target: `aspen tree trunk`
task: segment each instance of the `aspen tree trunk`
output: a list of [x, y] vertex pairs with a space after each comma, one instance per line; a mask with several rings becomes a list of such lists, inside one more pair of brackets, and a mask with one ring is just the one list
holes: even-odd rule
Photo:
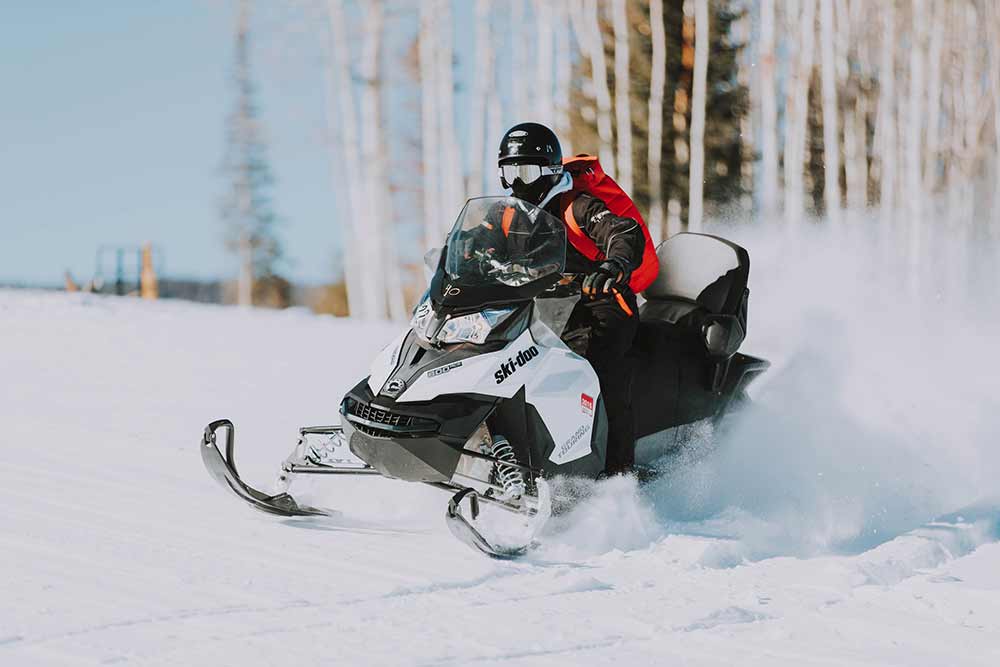
[[667, 236], [664, 217], [661, 164], [663, 103], [666, 78], [666, 44], [663, 11], [663, 0], [650, 0], [650, 18], [652, 45], [651, 82], [648, 109], [648, 170], [650, 198], [650, 215], [649, 226], [654, 242], [658, 243]]
[[421, 98], [421, 152], [423, 171], [423, 193], [424, 244], [427, 249], [440, 245], [442, 220], [440, 191], [441, 185], [439, 160], [441, 143], [438, 134], [437, 62], [435, 28], [436, 2], [425, 1], [420, 4], [420, 20], [419, 47]]
[[792, 226], [801, 221], [805, 213], [803, 180], [805, 165], [805, 152], [808, 123], [808, 97], [812, 73], [815, 36], [815, 0], [802, 0], [801, 12], [791, 12], [792, 17], [797, 16], [797, 26], [791, 26], [790, 32], [797, 35], [797, 54], [793, 61], [792, 76], [788, 86], [785, 159], [784, 164], [785, 198], [785, 215], [787, 225]]
[[955, 294], [960, 297], [968, 294], [968, 250], [971, 239], [975, 233], [975, 189], [973, 181], [979, 156], [981, 130], [987, 120], [990, 102], [985, 98], [988, 88], [984, 88], [987, 72], [982, 70], [983, 65], [982, 52], [972, 45], [980, 43], [980, 39], [995, 40], [997, 35], [988, 33], [984, 38], [980, 38], [979, 25], [982, 18], [977, 5], [964, 3], [954, 7], [960, 16], [957, 22], [959, 39], [956, 47], [959, 84], [957, 89], [962, 111], [960, 120], [956, 125], [959, 129], [961, 136], [957, 143], [958, 176], [960, 181], [959, 209], [954, 241], [956, 256], [952, 263], [955, 276]]
[[327, 0], [327, 16], [330, 30], [329, 99], [327, 106], [327, 121], [330, 128], [338, 130], [341, 139], [337, 161], [347, 165], [342, 176], [347, 182], [348, 200], [347, 214], [349, 218], [344, 237], [345, 277], [350, 315], [367, 320], [381, 315], [373, 307], [374, 293], [381, 280], [377, 273], [378, 267], [367, 265], [364, 261], [363, 243], [365, 215], [365, 196], [363, 180], [356, 167], [360, 163], [358, 127], [346, 25], [346, 18], [342, 0]]
[[708, 0], [695, 0], [695, 55], [692, 102], [692, 120], [690, 136], [691, 154], [689, 186], [689, 207], [688, 230], [696, 232], [701, 231], [703, 219], [704, 146], [705, 112], [707, 93], [708, 40], [709, 28]]
[[880, 170], [880, 203], [883, 231], [887, 233], [892, 222], [895, 204], [896, 174], [896, 150], [895, 77], [894, 53], [895, 49], [895, 19], [894, 2], [881, 3], [882, 31], [881, 35], [882, 43], [879, 72], [879, 105], [877, 122], [880, 139], [879, 146]]
[[475, 75], [470, 96], [468, 157], [469, 163], [468, 177], [465, 190], [468, 197], [483, 195], [484, 182], [483, 173], [487, 160], [485, 148], [486, 102], [491, 82], [490, 73], [492, 69], [492, 39], [489, 20], [491, 0], [476, 0], [475, 15]]
[[930, 43], [928, 53], [928, 64], [929, 68], [925, 123], [926, 133], [926, 146], [923, 165], [923, 189], [925, 197], [933, 197], [939, 183], [938, 174], [939, 168], [940, 134], [942, 111], [941, 87], [942, 77], [942, 54], [945, 17], [945, 5], [941, 2], [932, 2], [933, 13], [930, 23]]
[[906, 177], [905, 199], [908, 205], [908, 215], [910, 228], [908, 233], [909, 243], [908, 253], [910, 282], [911, 288], [915, 294], [919, 287], [918, 278], [923, 229], [922, 204], [923, 197], [921, 172], [922, 156], [922, 123], [924, 116], [922, 108], [925, 76], [924, 71], [924, 36], [926, 32], [926, 10], [923, 0], [912, 0], [911, 7], [912, 12], [909, 72], [909, 87], [907, 105], [906, 137], [905, 141]]
[[[865, 205], [867, 185], [867, 170], [865, 160], [866, 150], [862, 94], [858, 86], [854, 86], [854, 99], [843, 115], [844, 164], [847, 206], [849, 211], [848, 218], [853, 222]], [[838, 84], [842, 89], [848, 89], [851, 77], [849, 67], [849, 52], [855, 26], [855, 19], [847, 0], [836, 0], [836, 71]]]
[[[357, 167], [364, 175], [366, 200], [365, 213], [365, 233], [358, 239], [362, 248], [362, 261], [365, 267], [377, 267], [383, 275], [391, 275], [391, 271], [380, 270], [396, 265], [396, 257], [384, 256], [389, 218], [388, 203], [389, 191], [384, 181], [384, 157], [380, 139], [381, 125], [379, 111], [379, 56], [381, 49], [382, 1], [367, 2], [363, 30], [364, 38], [358, 72], [362, 82], [360, 103], [361, 117], [365, 120], [361, 124], [361, 161]], [[379, 319], [387, 316], [387, 295], [391, 288], [387, 281], [379, 279], [376, 283], [371, 299], [372, 314]]]
[[570, 36], [568, 28], [569, 22], [569, 8], [566, 0], [559, 0], [556, 6], [555, 55], [556, 80], [555, 85], [555, 129], [562, 146], [565, 155], [573, 155], [570, 137], [570, 88], [573, 77], [572, 68], [573, 57]]
[[513, 112], [513, 124], [525, 121], [530, 114], [528, 106], [527, 87], [523, 81], [529, 70], [527, 62], [526, 42], [523, 31], [526, 26], [524, 12], [524, 0], [508, 0], [508, 7], [511, 12], [511, 23], [512, 33], [511, 37], [512, 61], [513, 66], [509, 69]]
[[862, 94], [858, 94], [854, 102], [853, 108], [844, 113], [845, 172], [847, 189], [847, 203], [853, 218], [865, 208], [867, 201], [867, 191], [868, 183], [865, 99]]
[[613, 12], [613, 27], [615, 46], [614, 64], [615, 68], [615, 101], [617, 144], [618, 176], [617, 181], [626, 192], [631, 193], [633, 188], [632, 124], [631, 120], [630, 94], [628, 25], [625, 0], [614, 0], [612, 8]]
[[488, 71], [481, 74], [488, 83], [486, 101], [488, 161], [482, 185], [484, 194], [496, 193], [500, 191], [500, 185], [498, 181], [496, 169], [496, 149], [499, 144], [504, 128], [503, 105], [499, 93], [501, 87], [498, 78], [499, 69], [496, 65], [496, 52], [492, 45], [489, 51]]
[[778, 187], [777, 113], [775, 75], [775, 9], [774, 0], [761, 0], [760, 9], [760, 42], [758, 59], [760, 83], [761, 131], [762, 172], [762, 212], [764, 220], [769, 221], [777, 214]]
[[820, 31], [821, 53], [822, 105], [824, 145], [824, 198], [827, 217], [834, 223], [839, 222], [840, 197], [839, 178], [840, 167], [837, 98], [834, 51], [834, 21], [832, 0], [820, 0]]
[[533, 106], [533, 112], [532, 116], [544, 124], [551, 127], [555, 117], [553, 95], [553, 0], [535, 0], [535, 23], [537, 30], [537, 38], [536, 61], [534, 65], [537, 76], [534, 88], [536, 102]]
[[[995, 181], [991, 236], [995, 239], [1000, 238], [1000, 46], [995, 38], [989, 41], [990, 75], [989, 79], [993, 106], [994, 139], [995, 145], [993, 164]], [[988, 34], [996, 35], [1000, 33], [1000, 7], [993, 3], [988, 2], [985, 25]]]
[[437, 94], [439, 102], [438, 136], [442, 146], [442, 160], [440, 177], [443, 181], [442, 219], [440, 223], [440, 233], [447, 232], [465, 199], [462, 175], [462, 163], [459, 153], [456, 120], [454, 110], [453, 33], [451, 6], [451, 0], [438, 0], [437, 15], [438, 28], [436, 36], [438, 41], [437, 58]]
[[605, 55], [598, 20], [598, 6], [596, 0], [575, 0], [571, 17], [581, 50], [587, 54], [591, 65], [591, 78], [597, 106], [597, 127], [599, 138], [599, 159], [606, 173], [616, 176], [611, 115], [611, 98], [607, 79]]

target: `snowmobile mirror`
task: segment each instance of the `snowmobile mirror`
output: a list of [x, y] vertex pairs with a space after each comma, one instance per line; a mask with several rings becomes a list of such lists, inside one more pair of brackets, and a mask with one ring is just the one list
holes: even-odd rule
[[426, 252], [423, 258], [424, 270], [425, 277], [428, 283], [430, 283], [440, 263], [444, 248], [442, 247], [435, 247]]
[[423, 258], [424, 266], [432, 272], [432, 273], [436, 271], [439, 264], [443, 248], [441, 247], [435, 247], [426, 252]]

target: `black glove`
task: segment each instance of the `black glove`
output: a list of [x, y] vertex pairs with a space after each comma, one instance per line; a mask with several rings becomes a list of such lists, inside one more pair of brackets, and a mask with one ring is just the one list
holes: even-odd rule
[[584, 278], [581, 290], [584, 295], [592, 298], [607, 297], [611, 296], [615, 291], [627, 285], [631, 272], [624, 261], [614, 258], [610, 258], [599, 265], [598, 269]]

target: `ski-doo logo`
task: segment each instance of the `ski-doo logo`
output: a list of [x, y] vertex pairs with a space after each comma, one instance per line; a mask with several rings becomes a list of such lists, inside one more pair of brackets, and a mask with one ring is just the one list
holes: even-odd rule
[[500, 384], [539, 354], [538, 350], [535, 346], [531, 346], [521, 351], [513, 358], [509, 358], [508, 361], [500, 364], [500, 368], [494, 374], [496, 384]]
[[581, 409], [583, 413], [593, 417], [594, 411], [594, 399], [590, 396], [585, 393], [581, 393]]
[[454, 369], [462, 366], [462, 362], [458, 361], [444, 366], [433, 369], [427, 372], [426, 377], [431, 378], [439, 376], [444, 374]]

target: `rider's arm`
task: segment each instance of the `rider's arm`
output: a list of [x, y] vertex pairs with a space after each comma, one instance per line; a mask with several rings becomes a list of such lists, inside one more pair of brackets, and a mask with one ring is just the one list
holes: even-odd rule
[[605, 254], [606, 258], [619, 260], [626, 264], [629, 271], [635, 270], [641, 264], [645, 242], [645, 237], [639, 224], [631, 218], [613, 215], [601, 200], [583, 193], [573, 201], [573, 213], [574, 217], [583, 230]]
[[485, 250], [501, 248], [505, 245], [505, 239], [502, 233], [502, 207], [495, 207], [488, 211], [481, 224], [465, 232], [464, 237], [470, 253], [472, 249]]

